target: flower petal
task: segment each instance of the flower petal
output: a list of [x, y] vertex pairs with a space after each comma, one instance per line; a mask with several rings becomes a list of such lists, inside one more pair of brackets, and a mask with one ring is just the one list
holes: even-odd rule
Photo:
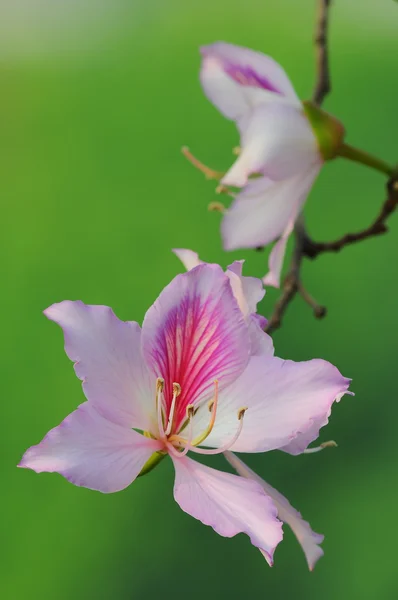
[[21, 460], [20, 467], [32, 469], [37, 472], [58, 472], [75, 485], [85, 487], [107, 493], [119, 491], [125, 488], [136, 478], [151, 455], [163, 446], [160, 442], [143, 436], [136, 432], [106, 419], [90, 404], [86, 402], [73, 412], [57, 427], [51, 430], [39, 444], [28, 449]]
[[287, 499], [280, 493], [262, 479], [253, 471], [239, 458], [231, 452], [225, 452], [224, 455], [226, 459], [237, 472], [241, 476], [258, 482], [266, 493], [271, 497], [277, 509], [279, 518], [290, 526], [304, 552], [310, 570], [312, 571], [318, 559], [322, 557], [324, 552], [320, 545], [324, 541], [324, 536], [313, 531], [308, 522], [304, 520], [299, 512], [291, 506]]
[[75, 373], [83, 382], [83, 390], [88, 400], [95, 405], [103, 416], [117, 423], [146, 430], [151, 428], [156, 420], [154, 396], [155, 392], [155, 380], [148, 372], [141, 356], [141, 348], [140, 344], [141, 330], [137, 323], [120, 321], [109, 307], [86, 305], [79, 301], [64, 301], [49, 307], [44, 311], [45, 315], [63, 328], [65, 339], [65, 350], [69, 358], [75, 362]]
[[180, 259], [184, 266], [188, 271], [203, 263], [203, 261], [199, 259], [199, 254], [188, 249], [172, 249], [173, 253]]
[[239, 278], [241, 285], [241, 289], [245, 304], [247, 307], [246, 311], [242, 311], [246, 315], [257, 312], [257, 304], [264, 298], [265, 290], [260, 279], [254, 277], [244, 276], [242, 273], [244, 260], [239, 261], [234, 261], [227, 269], [227, 275], [232, 272]]
[[210, 468], [186, 457], [184, 458], [173, 458], [176, 474], [174, 493], [175, 500], [183, 510], [206, 525], [210, 526], [220, 535], [224, 537], [232, 537], [239, 533], [246, 533], [250, 538], [252, 544], [262, 550], [269, 564], [272, 565], [274, 549], [283, 537], [280, 521], [276, 517], [276, 509], [271, 500], [258, 483], [233, 475]]
[[280, 278], [288, 239], [294, 228], [295, 221], [297, 217], [297, 212], [295, 211], [292, 215], [285, 230], [279, 240], [277, 241], [272, 250], [269, 257], [269, 271], [263, 279], [263, 284], [278, 288], [280, 287]]
[[192, 270], [177, 276], [163, 291], [152, 307], [148, 311], [143, 322], [142, 341], [143, 354], [154, 375], [165, 379], [165, 403], [169, 411], [172, 398], [172, 382], [178, 382], [181, 387], [176, 416], [176, 426], [186, 419], [186, 408], [188, 404], [197, 404], [206, 397], [210, 398], [213, 393], [215, 379], [219, 381], [220, 390], [236, 379], [245, 368], [250, 354], [250, 342], [247, 326], [232, 292], [229, 279], [218, 265], [202, 264]]
[[242, 149], [236, 161], [220, 182], [226, 185], [241, 187], [247, 184], [249, 175], [256, 173], [262, 173], [274, 181], [280, 181], [294, 176], [301, 172], [306, 171], [315, 164], [321, 164], [322, 160], [314, 133], [302, 110], [295, 107], [276, 103], [272, 103], [266, 106], [261, 106], [255, 109], [248, 120], [246, 129], [242, 134], [241, 144]]
[[[318, 415], [312, 418], [311, 426], [303, 432], [297, 434], [290, 443], [280, 448], [282, 450], [290, 454], [295, 455], [301, 454], [308, 446], [312, 442], [318, 438], [320, 429], [328, 423], [331, 412], [331, 404], [330, 406], [326, 404], [324, 410], [320, 411]], [[345, 390], [336, 395], [335, 401], [339, 402], [343, 395], [347, 394], [354, 397], [354, 393], [350, 391]]]
[[301, 173], [292, 178], [277, 182], [262, 178], [249, 183], [237, 196], [224, 216], [221, 227], [224, 250], [230, 250], [241, 248], [253, 248], [266, 245], [281, 236], [288, 225], [292, 216], [300, 210], [319, 171], [320, 167], [316, 165], [305, 173]]
[[[239, 452], [263, 452], [275, 449], [282, 449], [292, 454], [300, 454], [319, 434], [319, 428], [327, 423], [334, 401], [338, 401], [347, 391], [350, 381], [342, 376], [336, 367], [329, 363], [319, 359], [303, 362], [285, 361], [276, 357], [260, 355], [252, 357], [243, 374], [232, 384], [220, 393], [216, 420], [213, 430], [206, 440], [205, 445], [217, 448], [223, 447], [233, 436], [238, 424], [237, 412], [244, 406], [248, 408], [245, 414], [242, 432], [237, 440], [230, 449]], [[193, 420], [196, 435], [205, 428], [208, 418], [204, 410], [199, 409]]]
[[206, 95], [225, 117], [239, 122], [244, 118], [246, 113], [256, 106], [270, 101], [290, 103], [300, 106], [300, 102], [285, 72], [280, 65], [268, 56], [252, 50], [223, 42], [218, 42], [211, 45], [202, 47], [201, 52], [203, 58], [200, 77], [203, 88]]
[[272, 356], [274, 353], [274, 347], [272, 337], [263, 330], [267, 324], [267, 320], [259, 315], [252, 314], [249, 319], [248, 324], [251, 343], [251, 356], [260, 355], [268, 355]]

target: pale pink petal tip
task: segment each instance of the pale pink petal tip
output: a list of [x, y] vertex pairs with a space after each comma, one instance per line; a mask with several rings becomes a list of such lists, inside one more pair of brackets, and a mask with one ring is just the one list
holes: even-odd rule
[[[238, 472], [240, 476], [256, 481], [272, 499], [277, 509], [279, 518], [290, 526], [298, 541], [301, 546], [306, 558], [309, 569], [312, 571], [317, 561], [325, 554], [320, 545], [324, 541], [324, 536], [313, 531], [308, 522], [304, 520], [299, 512], [293, 508], [286, 498], [261, 478], [253, 471], [239, 458], [231, 452], [226, 452], [225, 457], [234, 469]], [[268, 563], [270, 558], [263, 552], [262, 552]]]
[[247, 480], [240, 477], [219, 471], [198, 463], [188, 458], [179, 458], [173, 460], [176, 472], [174, 495], [177, 502], [183, 510], [206, 525], [210, 526], [220, 535], [226, 537], [232, 537], [240, 533], [246, 533], [249, 537], [252, 544], [263, 552], [268, 563], [272, 566], [274, 550], [283, 537], [282, 525], [277, 516], [277, 510], [271, 499], [256, 482]]
[[178, 249], [172, 249], [172, 251], [180, 260], [184, 266], [188, 271], [203, 263], [200, 259], [198, 253], [188, 249], [176, 248]]

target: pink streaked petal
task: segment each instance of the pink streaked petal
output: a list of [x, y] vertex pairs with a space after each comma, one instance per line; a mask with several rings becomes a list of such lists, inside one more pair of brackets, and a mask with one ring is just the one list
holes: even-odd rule
[[173, 253], [180, 259], [184, 266], [188, 271], [203, 263], [200, 259], [198, 253], [188, 249], [172, 249]]
[[153, 424], [156, 420], [155, 407], [155, 381], [146, 368], [141, 355], [141, 329], [137, 323], [120, 321], [109, 307], [86, 305], [79, 301], [64, 301], [47, 308], [44, 314], [62, 327], [65, 338], [65, 350], [69, 358], [75, 362], [75, 373], [83, 382], [83, 390], [88, 400], [95, 405], [104, 417], [120, 424], [145, 430], [153, 428]]
[[174, 496], [181, 509], [206, 525], [210, 526], [220, 535], [224, 537], [232, 537], [240, 533], [247, 533], [253, 545], [262, 550], [269, 564], [273, 565], [273, 554], [276, 546], [282, 539], [283, 535], [280, 521], [278, 521], [276, 508], [271, 500], [258, 483], [210, 468], [186, 457], [184, 458], [173, 458], [176, 474], [174, 490]]
[[255, 51], [223, 42], [219, 42], [201, 48], [202, 60], [202, 65], [200, 77], [205, 94], [224, 116], [241, 124], [247, 113], [256, 106], [266, 103], [270, 101], [288, 103], [300, 106], [300, 102], [284, 70], [270, 57]]
[[315, 164], [322, 163], [316, 138], [310, 125], [302, 110], [295, 107], [273, 103], [267, 105], [256, 108], [251, 115], [241, 139], [241, 145], [242, 149], [236, 161], [220, 182], [226, 185], [241, 187], [247, 184], [248, 178], [251, 174], [262, 173], [275, 182], [284, 180], [306, 171]]
[[281, 236], [288, 225], [292, 215], [297, 213], [303, 205], [321, 167], [317, 164], [305, 173], [301, 173], [294, 177], [280, 182], [274, 182], [264, 177], [249, 183], [237, 196], [223, 218], [221, 228], [224, 250], [234, 250], [238, 248], [253, 248], [266, 245]]
[[324, 552], [320, 545], [324, 541], [324, 536], [313, 531], [309, 523], [303, 519], [301, 515], [297, 510], [293, 508], [285, 497], [262, 479], [253, 471], [239, 458], [231, 452], [225, 452], [224, 455], [227, 460], [240, 476], [253, 480], [259, 483], [263, 489], [272, 499], [277, 509], [279, 518], [290, 526], [303, 550], [310, 570], [312, 571], [317, 561], [323, 556]]
[[229, 280], [218, 265], [203, 264], [186, 273], [177, 276], [163, 291], [152, 307], [148, 311], [143, 322], [142, 341], [143, 354], [154, 375], [165, 379], [165, 400], [168, 411], [171, 405], [173, 381], [179, 383], [181, 387], [176, 416], [176, 426], [186, 419], [186, 408], [188, 404], [197, 404], [202, 400], [213, 395], [215, 380], [219, 380], [220, 390], [236, 379], [245, 368], [250, 354], [250, 342], [247, 328], [243, 316], [233, 295]]
[[[238, 439], [230, 449], [239, 452], [263, 452], [281, 448], [295, 455], [303, 451], [307, 445], [318, 437], [320, 425], [326, 424], [333, 403], [339, 400], [347, 391], [350, 381], [342, 376], [336, 367], [325, 361], [316, 359], [304, 362], [285, 361], [276, 357], [262, 355], [251, 357], [249, 364], [242, 375], [226, 389], [220, 393], [215, 426], [204, 444], [216, 448], [224, 446], [231, 438], [237, 427], [237, 412], [244, 406], [248, 407], [244, 417], [243, 429]], [[194, 419], [195, 430], [194, 435], [203, 430], [209, 416], [200, 408]]]
[[19, 467], [32, 469], [38, 473], [45, 472], [58, 472], [75, 485], [108, 493], [119, 491], [128, 486], [138, 475], [146, 462], [155, 451], [162, 449], [162, 444], [156, 440], [147, 438], [132, 430], [110, 421], [101, 416], [95, 407], [86, 402], [73, 412], [57, 427], [51, 430], [39, 444], [28, 449], [20, 462]]

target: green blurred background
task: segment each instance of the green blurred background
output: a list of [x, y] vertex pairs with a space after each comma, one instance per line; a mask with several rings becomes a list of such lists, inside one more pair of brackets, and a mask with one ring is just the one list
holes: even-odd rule
[[[4, 416], [2, 420], [2, 596], [5, 600], [186, 598], [190, 600], [251, 597], [391, 600], [398, 597], [398, 578], [396, 570], [397, 444], [397, 271], [398, 219], [392, 217], [390, 234], [304, 265], [307, 288], [330, 310], [325, 321], [316, 321], [300, 298], [290, 307], [282, 330], [274, 335], [278, 355], [292, 359], [327, 358], [354, 380], [355, 398], [346, 397], [335, 409], [329, 427], [321, 433], [321, 440], [337, 439], [339, 448], [315, 455], [293, 457], [276, 452], [249, 458], [248, 463], [291, 500], [317, 531], [325, 533], [325, 556], [309, 574], [302, 551], [288, 528], [271, 570], [244, 535], [226, 540], [182, 512], [172, 498], [173, 473], [168, 461], [124, 491], [110, 496], [72, 486], [59, 475], [40, 474], [15, 468], [23, 452], [83, 401], [81, 387], [65, 354], [60, 330], [42, 316], [42, 309], [65, 298], [110, 305], [121, 319], [139, 321], [165, 284], [182, 268], [170, 251], [171, 246], [196, 249], [204, 259], [226, 265], [235, 258], [246, 258], [246, 273], [260, 276], [266, 272], [266, 253], [239, 252], [228, 255], [221, 250], [218, 215], [207, 212], [207, 203], [216, 199], [213, 186], [180, 157], [180, 147], [186, 144], [214, 168], [226, 168], [232, 161], [231, 149], [238, 141], [234, 125], [224, 120], [202, 94], [198, 81], [199, 45], [221, 39], [265, 51], [285, 66], [302, 98], [310, 95], [314, 78], [312, 41], [315, 3], [305, 0], [148, 0], [122, 1], [3, 0], [0, 7], [1, 155], [1, 270], [3, 311], [1, 355]], [[392, 162], [397, 160], [397, 43], [398, 7], [393, 0], [335, 0], [331, 28], [331, 59], [333, 91], [325, 106], [345, 121], [350, 141]], [[316, 239], [328, 239], [368, 224], [384, 199], [383, 175], [340, 161], [326, 166], [312, 193], [306, 211], [308, 226]], [[270, 290], [261, 307], [269, 315], [278, 293]], [[221, 456], [212, 463], [227, 469]]]

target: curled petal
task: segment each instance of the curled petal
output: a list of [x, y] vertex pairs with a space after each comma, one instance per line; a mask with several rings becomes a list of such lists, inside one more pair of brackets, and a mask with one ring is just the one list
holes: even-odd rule
[[295, 177], [279, 182], [273, 182], [265, 177], [249, 183], [242, 192], [238, 194], [231, 206], [225, 214], [222, 221], [221, 229], [224, 250], [234, 250], [238, 248], [253, 248], [266, 245], [273, 241], [283, 234], [291, 220], [292, 216], [297, 214], [303, 205], [319, 171], [320, 167], [317, 165], [308, 170], [305, 174], [301, 173]]
[[247, 183], [249, 175], [256, 173], [262, 173], [275, 182], [289, 178], [306, 171], [315, 164], [320, 164], [322, 160], [314, 133], [302, 110], [295, 107], [273, 103], [255, 109], [248, 120], [246, 129], [242, 134], [241, 145], [242, 149], [236, 161], [220, 182], [227, 185], [242, 187]]
[[51, 430], [39, 444], [28, 449], [20, 462], [20, 467], [32, 469], [38, 473], [45, 472], [58, 472], [75, 485], [108, 493], [119, 491], [125, 488], [137, 477], [145, 463], [155, 451], [161, 449], [162, 443], [146, 437], [132, 430], [110, 421], [101, 416], [95, 407], [86, 402], [73, 412], [57, 427]]
[[300, 513], [292, 507], [286, 498], [261, 478], [253, 471], [239, 458], [231, 452], [225, 452], [225, 458], [237, 472], [241, 476], [250, 479], [259, 483], [263, 489], [272, 499], [277, 509], [279, 518], [290, 526], [302, 548], [304, 553], [310, 570], [312, 571], [318, 559], [322, 557], [324, 552], [320, 546], [324, 539], [324, 536], [313, 531], [309, 523], [303, 519]]
[[287, 225], [285, 230], [279, 240], [275, 244], [269, 256], [269, 271], [263, 279], [263, 284], [278, 288], [280, 287], [280, 278], [288, 239], [293, 230], [295, 221], [297, 217], [296, 211], [295, 211]]
[[276, 517], [277, 511], [271, 500], [258, 483], [210, 468], [186, 457], [184, 458], [173, 458], [176, 474], [174, 493], [175, 500], [183, 510], [206, 525], [210, 526], [220, 535], [226, 537], [232, 537], [239, 533], [245, 533], [250, 537], [251, 543], [262, 551], [269, 564], [273, 565], [273, 555], [276, 545], [281, 541], [283, 536], [280, 522]]
[[258, 312], [257, 311], [257, 304], [264, 298], [265, 290], [260, 279], [254, 277], [244, 276], [242, 273], [244, 260], [234, 261], [227, 269], [227, 275], [234, 273], [240, 282], [240, 288], [242, 296], [242, 304], [246, 309], [241, 311], [246, 315]]
[[[347, 391], [350, 380], [343, 377], [334, 366], [324, 360], [314, 360], [302, 362], [285, 361], [277, 357], [260, 355], [252, 357], [243, 374], [219, 395], [218, 409], [216, 422], [212, 431], [206, 440], [206, 445], [216, 448], [222, 447], [231, 437], [231, 432], [236, 431], [237, 413], [243, 405], [247, 407], [242, 431], [238, 439], [230, 449], [239, 452], [263, 452], [275, 449], [282, 449], [293, 454], [301, 453], [319, 434], [319, 427], [326, 424], [333, 403], [339, 400]], [[205, 411], [199, 410], [194, 419], [194, 425], [198, 431], [203, 430], [206, 419]]]
[[174, 254], [180, 259], [184, 266], [188, 271], [203, 263], [200, 259], [198, 253], [188, 249], [173, 249]]
[[181, 387], [176, 417], [176, 426], [186, 420], [186, 408], [188, 404], [197, 405], [201, 400], [212, 397], [215, 380], [218, 380], [221, 389], [236, 379], [246, 366], [250, 352], [250, 343], [248, 331], [243, 316], [233, 295], [229, 280], [219, 266], [203, 264], [188, 272], [177, 276], [163, 291], [152, 307], [148, 311], [143, 322], [142, 341], [143, 353], [155, 376], [165, 379], [165, 400], [167, 408], [170, 408], [172, 396], [172, 383], [177, 382]]
[[[290, 454], [295, 455], [301, 454], [308, 446], [312, 442], [318, 437], [321, 428], [328, 424], [329, 418], [331, 414], [331, 405], [326, 404], [323, 411], [319, 411], [318, 415], [314, 415], [308, 428], [294, 437], [290, 443], [280, 448], [282, 450]], [[354, 397], [354, 393], [347, 390], [338, 393], [334, 401], [339, 402], [343, 395], [347, 394]]]
[[69, 358], [75, 362], [75, 373], [83, 382], [83, 390], [88, 400], [96, 406], [103, 416], [117, 423], [146, 430], [151, 428], [155, 418], [153, 397], [155, 388], [154, 378], [150, 376], [141, 356], [141, 329], [137, 323], [120, 321], [109, 307], [86, 305], [79, 301], [63, 301], [48, 308], [43, 312], [47, 317], [60, 325], [63, 330], [65, 339], [65, 350]]
[[209, 99], [220, 111], [227, 118], [240, 122], [244, 119], [246, 114], [256, 106], [273, 101], [273, 102], [290, 103], [300, 107], [300, 102], [284, 70], [270, 57], [255, 51], [223, 42], [219, 42], [201, 48], [202, 64], [200, 79], [205, 93]]

